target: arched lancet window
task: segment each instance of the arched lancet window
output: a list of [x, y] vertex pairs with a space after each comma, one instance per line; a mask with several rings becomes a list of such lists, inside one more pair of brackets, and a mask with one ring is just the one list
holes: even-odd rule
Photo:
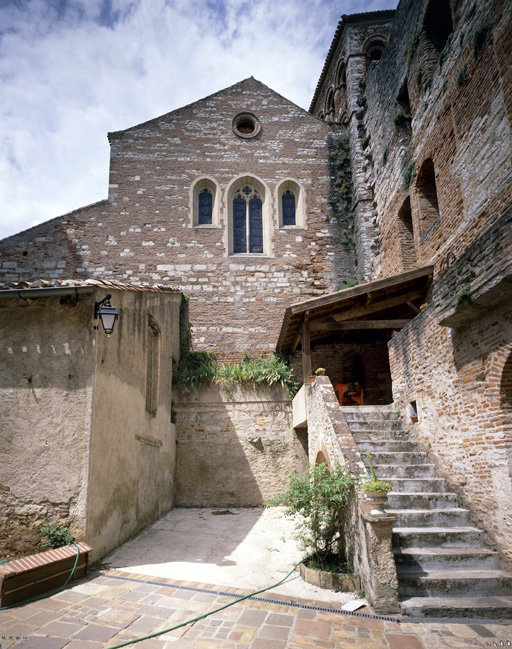
[[203, 177], [194, 181], [190, 191], [191, 209], [191, 221], [193, 227], [218, 227], [219, 223], [219, 205], [220, 201], [218, 184], [213, 178], [207, 177]]
[[263, 204], [258, 190], [248, 185], [246, 185], [237, 191], [233, 199], [233, 253], [263, 253]]
[[210, 189], [205, 187], [198, 195], [198, 224], [203, 225], [212, 224], [213, 208], [213, 195]]
[[303, 188], [295, 179], [288, 178], [280, 182], [276, 189], [276, 203], [278, 207], [279, 219], [279, 228], [294, 227], [302, 228], [306, 227], [305, 200], [305, 193]]
[[288, 189], [282, 194], [282, 226], [296, 226], [296, 198], [293, 192]]

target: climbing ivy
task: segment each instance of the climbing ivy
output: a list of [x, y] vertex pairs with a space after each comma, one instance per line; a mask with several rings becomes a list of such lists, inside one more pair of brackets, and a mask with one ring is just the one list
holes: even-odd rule
[[343, 229], [343, 244], [354, 246], [354, 221], [352, 211], [353, 190], [349, 140], [345, 131], [340, 131], [329, 136], [328, 143], [328, 153], [330, 180], [330, 194], [329, 201], [331, 208], [332, 216]]

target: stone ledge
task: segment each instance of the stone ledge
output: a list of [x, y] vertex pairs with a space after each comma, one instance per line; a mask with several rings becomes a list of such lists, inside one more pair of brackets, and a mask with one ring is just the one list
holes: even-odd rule
[[[69, 545], [10, 561], [0, 567], [0, 607], [16, 604], [61, 586], [65, 583], [70, 574], [76, 559], [76, 546]], [[88, 555], [92, 548], [83, 542], [78, 542], [79, 557], [73, 580], [85, 576], [87, 569]]]

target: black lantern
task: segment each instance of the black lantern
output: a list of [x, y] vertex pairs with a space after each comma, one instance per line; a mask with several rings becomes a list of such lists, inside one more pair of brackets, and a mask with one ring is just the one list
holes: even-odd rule
[[118, 314], [115, 308], [110, 303], [111, 294], [107, 294], [103, 300], [95, 303], [95, 317], [96, 319], [100, 318], [106, 336], [109, 337], [113, 331]]

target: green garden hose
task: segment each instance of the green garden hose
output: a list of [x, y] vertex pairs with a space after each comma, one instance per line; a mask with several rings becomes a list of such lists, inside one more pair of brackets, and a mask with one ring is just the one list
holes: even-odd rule
[[68, 584], [72, 578], [75, 572], [78, 563], [80, 550], [76, 542], [71, 542], [76, 546], [77, 553], [74, 565], [72, 570], [65, 583], [54, 591], [49, 593], [46, 593], [37, 597], [31, 598], [22, 602], [17, 603], [1, 607], [0, 606], [0, 610], [4, 610], [16, 607], [46, 598], [56, 594], [65, 588]]
[[285, 577], [278, 582], [270, 586], [253, 592], [213, 610], [193, 618], [169, 628], [132, 640], [127, 641], [120, 644], [114, 645], [106, 649], [117, 649], [149, 639], [159, 636], [198, 621], [254, 596], [272, 589], [280, 585], [287, 580], [300, 564], [302, 561], [301, 559]]

